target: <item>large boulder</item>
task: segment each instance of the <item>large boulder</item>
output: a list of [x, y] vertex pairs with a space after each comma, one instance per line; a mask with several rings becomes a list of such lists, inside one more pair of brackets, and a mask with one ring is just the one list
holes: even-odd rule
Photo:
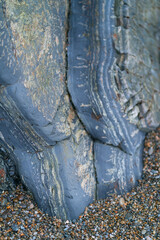
[[91, 0], [87, 1], [45, 0], [22, 0], [4, 1], [0, 0], [0, 89], [0, 146], [9, 154], [22, 181], [33, 194], [40, 208], [47, 213], [63, 219], [73, 219], [79, 216], [87, 205], [97, 199], [103, 198], [112, 192], [122, 193], [131, 189], [141, 177], [142, 171], [142, 155], [145, 132], [156, 128], [160, 121], [159, 106], [158, 53], [158, 0], [148, 1], [119, 1]]
[[67, 67], [66, 56], [66, 45], [67, 41], [66, 37], [68, 26], [68, 4], [66, 0], [56, 1], [15, 1], [0, 1], [1, 46], [0, 48], [1, 54], [0, 65], [1, 63], [0, 76], [1, 91], [0, 100], [0, 132], [1, 144], [12, 155], [21, 178], [23, 182], [30, 190], [33, 194], [40, 208], [44, 211], [51, 215], [55, 215], [60, 218], [77, 218], [87, 205], [92, 202], [95, 196], [95, 182], [93, 160], [93, 141], [85, 130], [75, 112], [69, 98], [66, 82]]
[[[97, 182], [97, 198], [103, 198], [116, 186], [118, 192], [128, 191], [135, 184], [137, 179], [141, 177], [142, 169], [142, 155], [144, 134], [142, 131], [148, 131], [157, 127], [160, 121], [159, 92], [160, 89], [158, 61], [158, 6], [160, 5], [158, 1], [123, 1], [103, 0], [101, 1], [74, 1], [71, 5], [71, 11], [69, 37], [68, 59], [69, 61], [68, 88], [78, 115], [81, 120], [94, 141], [94, 154]], [[151, 40], [153, 45], [150, 48]]]

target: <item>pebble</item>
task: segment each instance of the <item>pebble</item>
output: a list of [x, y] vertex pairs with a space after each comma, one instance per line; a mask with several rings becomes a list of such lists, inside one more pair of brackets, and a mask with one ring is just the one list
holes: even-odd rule
[[7, 199], [7, 198], [2, 197], [0, 201], [1, 206], [6, 206], [7, 202], [8, 202]]
[[122, 196], [119, 200], [119, 203], [122, 208], [126, 208], [125, 203], [124, 197], [123, 199]]
[[154, 150], [153, 151], [153, 147], [150, 147], [148, 151], [148, 154], [151, 155], [152, 155], [152, 154]]
[[153, 239], [148, 236], [146, 236], [146, 240], [151, 240]]
[[142, 230], [142, 231], [143, 236], [146, 232], [146, 230]]
[[[160, 237], [158, 230], [158, 219], [160, 215], [158, 207], [159, 203], [159, 196], [160, 184], [158, 176], [160, 176], [160, 169], [159, 165], [160, 155], [160, 128], [153, 132], [149, 133], [146, 137], [144, 151], [143, 155], [144, 163], [142, 178], [138, 183], [137, 187], [133, 188], [131, 192], [120, 195], [113, 194], [106, 199], [94, 202], [87, 207], [84, 212], [79, 218], [72, 221], [63, 221], [54, 217], [49, 217], [48, 215], [41, 212], [34, 201], [33, 196], [20, 185], [19, 184], [15, 190], [0, 192], [0, 240], [16, 239], [43, 240], [57, 239], [78, 240], [84, 239], [85, 240], [107, 240], [111, 239], [116, 240], [158, 240]], [[151, 147], [154, 151], [151, 153]]]
[[24, 197], [23, 195], [19, 195], [18, 199], [21, 201], [25, 198]]
[[30, 210], [34, 208], [34, 204], [32, 203], [31, 203], [28, 208]]
[[18, 230], [19, 229], [17, 224], [13, 224], [11, 227], [13, 231], [13, 232], [17, 232]]

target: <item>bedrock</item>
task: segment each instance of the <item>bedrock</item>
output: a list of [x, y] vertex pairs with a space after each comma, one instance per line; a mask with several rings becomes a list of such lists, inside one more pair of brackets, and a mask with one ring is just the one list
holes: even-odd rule
[[68, 86], [71, 97], [79, 117], [94, 140], [94, 155], [97, 183], [97, 199], [106, 197], [109, 192], [115, 191], [121, 193], [130, 189], [141, 176], [142, 170], [142, 154], [144, 135], [135, 125], [131, 124], [129, 120], [122, 110], [112, 85], [112, 66], [116, 57], [116, 52], [113, 43], [112, 35], [114, 34], [115, 22], [114, 1], [111, 0], [107, 1], [90, 1], [90, 4], [85, 4], [80, 1], [74, 1], [71, 6], [71, 12], [69, 37], [68, 58], [69, 63], [68, 78]]
[[[49, 0], [43, 1], [39, 0], [9, 1], [0, 0], [0, 121], [0, 148], [4, 149], [11, 158], [17, 173], [21, 180], [32, 193], [39, 207], [48, 214], [63, 219], [75, 219], [82, 213], [87, 205], [97, 199], [105, 198], [109, 193], [116, 192], [120, 194], [129, 190], [137, 184], [137, 180], [141, 178], [142, 170], [142, 155], [145, 132], [156, 128], [159, 123], [158, 87], [157, 52], [154, 47], [150, 48], [149, 42], [144, 41], [146, 51], [141, 51], [141, 44], [133, 61], [131, 60], [130, 47], [124, 52], [125, 42], [128, 47], [133, 43], [132, 35], [122, 29], [132, 30], [134, 24], [126, 25], [126, 21], [133, 15], [136, 20], [139, 12], [132, 13], [133, 5], [131, 1], [95, 0], [83, 1]], [[135, 30], [138, 41], [143, 41], [140, 35], [140, 19]], [[144, 61], [147, 57], [154, 58], [153, 68]], [[156, 16], [150, 30], [155, 33], [157, 21]], [[158, 5], [158, 1], [154, 0], [151, 6], [151, 14], [155, 14], [154, 4]], [[146, 1], [139, 5], [135, 4], [141, 13]], [[136, 67], [136, 60], [144, 59], [143, 64]], [[146, 86], [151, 89], [150, 94], [146, 93]], [[146, 80], [147, 72], [149, 66], [149, 80]], [[144, 80], [142, 75], [143, 69], [146, 74]], [[134, 72], [128, 67], [132, 63]], [[147, 14], [149, 27], [151, 20]], [[157, 46], [157, 38], [153, 38]]]

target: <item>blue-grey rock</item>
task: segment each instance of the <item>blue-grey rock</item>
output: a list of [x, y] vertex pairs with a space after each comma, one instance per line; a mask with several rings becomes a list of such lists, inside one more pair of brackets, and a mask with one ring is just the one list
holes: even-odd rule
[[[150, 96], [155, 99], [158, 91], [152, 85], [153, 80], [158, 87], [160, 82], [153, 72], [159, 73], [155, 66], [158, 62], [156, 47], [152, 50], [152, 56], [155, 57], [155, 63], [152, 69], [148, 51], [149, 46], [147, 40], [144, 43], [139, 32], [141, 26], [136, 26], [136, 35], [132, 31], [133, 25], [129, 25], [129, 18], [132, 17], [140, 24], [139, 16], [143, 10], [145, 15], [148, 4], [142, 9], [144, 2], [139, 4], [135, 1], [132, 3], [123, 1], [103, 0], [101, 1], [74, 1], [71, 5], [71, 10], [69, 34], [68, 61], [69, 65], [68, 74], [68, 88], [73, 102], [79, 116], [84, 125], [94, 140], [94, 148], [95, 168], [97, 176], [97, 198], [104, 198], [108, 192], [116, 190], [121, 193], [129, 190], [131, 186], [135, 185], [137, 180], [141, 177], [142, 167], [142, 156], [143, 142], [145, 134], [141, 130], [148, 131], [157, 127], [160, 121], [160, 113], [157, 99], [152, 102], [152, 106], [149, 111], [145, 107], [145, 103], [150, 101]], [[140, 75], [143, 74], [151, 76], [149, 80], [145, 79]], [[143, 60], [143, 65], [138, 66], [137, 61]], [[152, 88], [152, 92], [146, 93], [148, 85], [148, 89]], [[135, 60], [128, 61], [134, 54]], [[133, 73], [132, 63], [137, 65], [134, 67], [135, 72]], [[154, 22], [156, 27], [157, 21], [157, 15]], [[151, 15], [155, 13], [154, 6]], [[144, 50], [142, 43], [146, 46]], [[157, 1], [152, 1], [157, 5]], [[129, 110], [125, 110], [126, 105]]]
[[9, 153], [13, 157], [21, 179], [33, 194], [38, 205], [44, 212], [65, 219], [73, 219], [78, 217], [84, 210], [86, 206], [95, 199], [95, 180], [93, 162], [93, 141], [88, 135], [78, 118], [69, 99], [66, 83], [66, 41], [68, 8], [69, 4], [65, 0], [57, 1], [35, 1], [27, 0], [22, 2], [12, 1], [0, 2], [0, 11], [1, 39], [0, 50], [2, 54], [0, 60], [0, 82], [1, 86], [0, 93], [0, 131], [1, 145], [6, 148]]
[[[111, 144], [115, 146], [121, 145], [121, 148], [128, 153], [132, 153], [133, 147], [132, 139], [131, 135], [138, 134], [138, 129], [131, 125], [121, 110], [120, 103], [116, 100], [116, 96], [112, 86], [111, 75], [111, 68], [115, 57], [115, 53], [112, 39], [114, 19], [113, 5], [114, 1], [109, 1], [99, 1], [91, 2], [87, 6], [80, 1], [73, 2], [71, 10], [72, 14], [71, 14], [69, 38], [70, 39], [68, 51], [69, 56], [68, 87], [75, 107], [80, 118], [93, 138], [98, 140], [104, 143]], [[98, 17], [97, 14], [95, 14], [99, 11]], [[100, 14], [102, 11], [105, 14]], [[132, 133], [137, 130], [137, 133]], [[77, 12], [80, 12], [78, 16]], [[90, 18], [87, 16], [91, 15]]]
[[116, 58], [112, 66], [112, 70], [111, 76], [113, 87], [123, 111], [127, 115], [130, 122], [136, 125], [140, 130], [147, 131], [154, 129], [159, 126], [160, 118], [160, 82], [159, 51], [160, 34], [159, 25], [160, 27], [159, 18], [160, 1], [154, 0], [139, 1], [137, 0], [129, 1], [123, 1], [115, 0], [115, 25], [113, 37], [114, 45], [116, 53]]
[[13, 232], [17, 232], [19, 228], [17, 224], [13, 224], [11, 227], [13, 231]]
[[[95, 159], [95, 164], [97, 176], [97, 198], [100, 199], [106, 198], [109, 193], [114, 193], [121, 194], [131, 190], [133, 186], [137, 185], [137, 180], [141, 178], [142, 170], [142, 157], [143, 145], [143, 141], [139, 140], [139, 144], [137, 140], [137, 146], [133, 155], [125, 153], [120, 149], [116, 147], [108, 145], [95, 141], [94, 145]], [[142, 138], [142, 135], [139, 135], [139, 138]]]

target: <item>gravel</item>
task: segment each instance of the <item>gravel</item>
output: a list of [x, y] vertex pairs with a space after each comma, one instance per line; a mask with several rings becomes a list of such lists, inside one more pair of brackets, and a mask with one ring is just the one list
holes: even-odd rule
[[39, 210], [30, 193], [24, 189], [22, 185], [18, 185], [14, 191], [3, 191], [0, 195], [0, 240], [7, 239], [28, 239], [32, 240], [37, 239], [83, 239], [87, 240], [94, 239], [111, 239], [115, 240], [134, 239], [155, 240], [160, 239], [159, 231], [158, 227], [160, 214], [159, 208], [160, 204], [159, 198], [160, 194], [160, 168], [159, 164], [160, 156], [160, 128], [155, 131], [148, 134], [145, 139], [144, 158], [144, 165], [142, 179], [132, 191], [121, 196], [114, 194], [106, 199], [105, 200], [97, 201], [87, 207], [82, 215], [76, 220], [64, 222], [54, 217], [50, 217]]

